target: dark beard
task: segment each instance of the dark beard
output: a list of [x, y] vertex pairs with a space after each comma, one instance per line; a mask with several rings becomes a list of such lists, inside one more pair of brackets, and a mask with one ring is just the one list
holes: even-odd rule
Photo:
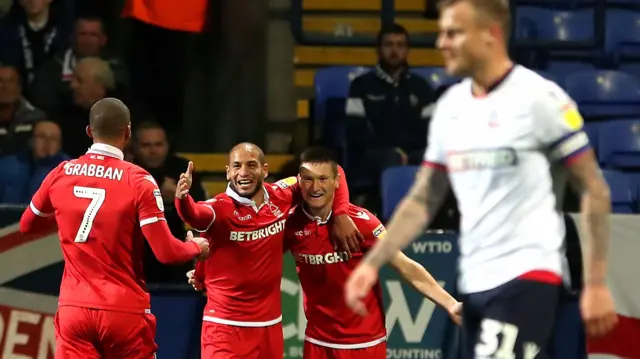
[[231, 181], [230, 180], [230, 185], [231, 189], [241, 197], [245, 198], [252, 199], [263, 186], [264, 183], [263, 180], [259, 180], [259, 181], [255, 188], [251, 193], [246, 195], [240, 194], [235, 185], [235, 182]]

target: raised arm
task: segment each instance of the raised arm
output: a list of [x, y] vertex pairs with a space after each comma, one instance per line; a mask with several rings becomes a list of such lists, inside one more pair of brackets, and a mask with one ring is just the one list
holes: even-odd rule
[[189, 194], [189, 191], [193, 183], [193, 162], [189, 161], [186, 172], [181, 174], [177, 184], [176, 195], [174, 202], [177, 211], [182, 220], [198, 231], [203, 232], [207, 231], [215, 221], [216, 215], [212, 206], [206, 202], [196, 203]]

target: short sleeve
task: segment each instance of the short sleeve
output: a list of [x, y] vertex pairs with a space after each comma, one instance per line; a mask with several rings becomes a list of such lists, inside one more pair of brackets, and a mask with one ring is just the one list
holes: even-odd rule
[[364, 238], [363, 247], [366, 250], [372, 248], [378, 240], [383, 238], [386, 234], [386, 230], [384, 226], [378, 218], [368, 211], [364, 210], [360, 210], [355, 215], [351, 214], [354, 222]]
[[54, 208], [49, 195], [49, 190], [61, 168], [66, 168], [68, 162], [64, 162], [49, 172], [32, 198], [30, 204], [30, 208], [33, 213], [41, 217], [50, 217], [54, 215]]
[[558, 86], [555, 83], [549, 82], [550, 86], [535, 97], [532, 107], [534, 131], [538, 145], [550, 153], [552, 158], [557, 161], [567, 162], [584, 151], [590, 148], [589, 140], [586, 134], [583, 130], [583, 120], [576, 105], [570, 97]]
[[135, 174], [135, 188], [137, 192], [137, 205], [138, 219], [141, 227], [145, 225], [157, 222], [161, 220], [165, 220], [164, 213], [164, 206], [161, 193], [156, 182], [150, 174], [141, 171], [141, 172]]
[[441, 142], [442, 134], [440, 129], [444, 114], [442, 99], [436, 105], [429, 126], [427, 142], [427, 148], [423, 160], [423, 165], [436, 168], [443, 170], [446, 170], [446, 152]]

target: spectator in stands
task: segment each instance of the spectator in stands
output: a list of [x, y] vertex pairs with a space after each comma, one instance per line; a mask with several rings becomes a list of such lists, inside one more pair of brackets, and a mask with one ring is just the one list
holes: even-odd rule
[[64, 0], [58, 0], [56, 6], [52, 6], [52, 0], [19, 0], [20, 7], [14, 7], [8, 14], [0, 31], [1, 36], [0, 49], [0, 61], [7, 63], [18, 68], [23, 79], [28, 85], [33, 79], [35, 70], [43, 61], [59, 51], [63, 51], [68, 47], [70, 28], [70, 13], [65, 6], [70, 1]]
[[50, 170], [62, 162], [70, 158], [62, 151], [62, 137], [60, 128], [55, 122], [44, 120], [35, 124], [31, 141], [31, 151], [2, 157], [0, 159], [0, 193], [0, 203], [24, 204], [28, 203]]
[[[166, 133], [163, 127], [156, 122], [146, 121], [136, 126], [133, 142], [134, 162], [149, 172], [158, 184], [165, 204], [165, 217], [172, 233], [178, 238], [185, 238], [184, 224], [173, 205], [177, 182], [180, 174], [184, 172], [188, 165], [188, 160], [171, 153]], [[157, 261], [148, 245], [145, 263], [145, 269], [147, 273], [147, 280], [151, 282], [183, 282], [184, 272], [191, 269], [192, 265], [180, 266], [167, 266]], [[189, 194], [197, 201], [206, 200], [206, 195], [200, 177], [194, 174], [192, 187]]]
[[26, 150], [26, 146], [33, 129], [33, 125], [36, 121], [44, 119], [44, 113], [37, 109], [26, 100], [22, 95], [22, 90], [20, 76], [17, 69], [14, 67], [0, 65], [0, 155]]
[[421, 161], [426, 145], [426, 136], [434, 95], [434, 91], [424, 79], [409, 72], [408, 56], [409, 52], [409, 36], [405, 28], [396, 24], [382, 30], [377, 37], [379, 63], [374, 70], [358, 77], [352, 82], [346, 108], [347, 119], [346, 124], [350, 170], [354, 166], [358, 172], [364, 170], [368, 176], [379, 177], [380, 173], [390, 166], [408, 164], [416, 164]]
[[91, 145], [91, 140], [86, 133], [86, 128], [89, 119], [88, 114], [92, 105], [99, 100], [106, 97], [117, 97], [114, 75], [108, 63], [100, 58], [88, 57], [78, 61], [74, 69], [70, 85], [72, 93], [72, 102], [61, 108], [59, 112], [52, 114], [53, 119], [61, 126], [63, 135], [63, 148], [66, 153], [74, 158], [84, 154]]
[[127, 86], [128, 78], [127, 72], [123, 63], [117, 59], [106, 54], [107, 37], [102, 19], [95, 17], [83, 17], [76, 20], [71, 47], [62, 53], [55, 55], [37, 68], [34, 82], [28, 87], [28, 96], [35, 105], [49, 113], [55, 113], [60, 111], [64, 104], [72, 101], [70, 85], [73, 78], [73, 74], [77, 61], [84, 58], [93, 57], [101, 58], [109, 64], [114, 75], [116, 86], [120, 89]]

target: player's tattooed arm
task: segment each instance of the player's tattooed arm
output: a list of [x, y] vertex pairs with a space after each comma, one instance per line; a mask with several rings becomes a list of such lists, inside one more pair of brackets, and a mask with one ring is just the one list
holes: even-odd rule
[[415, 181], [407, 196], [405, 196], [398, 206], [387, 227], [388, 235], [377, 243], [365, 258], [365, 263], [377, 268], [381, 267], [392, 259], [398, 251], [403, 249], [419, 235], [430, 222], [442, 204], [446, 196], [449, 186], [447, 172], [423, 165], [419, 171]]
[[585, 284], [603, 284], [605, 279], [610, 238], [610, 221], [611, 205], [610, 190], [598, 165], [592, 150], [588, 150], [575, 159], [567, 166], [570, 176], [570, 183], [581, 195], [581, 223], [587, 246], [584, 250], [585, 255], [584, 268], [584, 276]]

